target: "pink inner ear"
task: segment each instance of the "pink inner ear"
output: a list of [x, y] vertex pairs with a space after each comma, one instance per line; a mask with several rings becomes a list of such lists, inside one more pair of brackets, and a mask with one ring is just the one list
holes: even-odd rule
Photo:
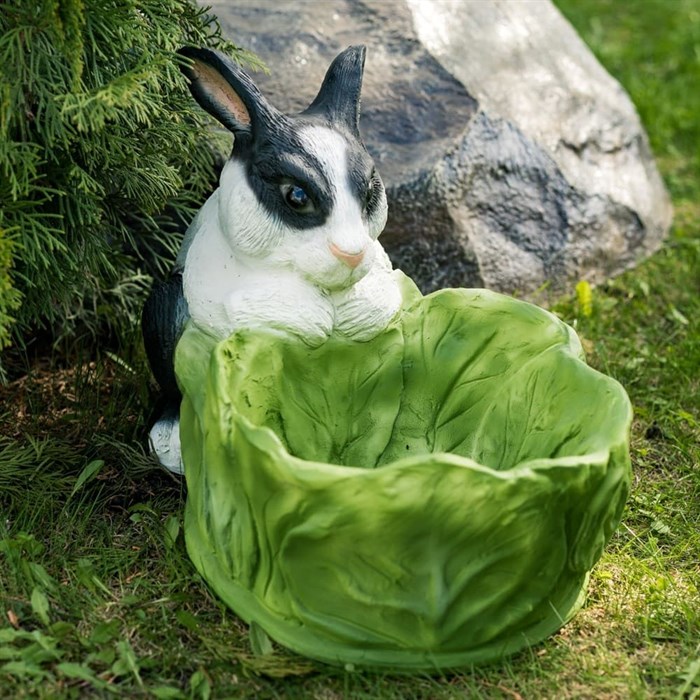
[[235, 120], [243, 126], [249, 126], [251, 122], [250, 114], [241, 99], [233, 88], [216, 70], [202, 62], [194, 60], [193, 70], [196, 79], [213, 100], [222, 108], [231, 113]]

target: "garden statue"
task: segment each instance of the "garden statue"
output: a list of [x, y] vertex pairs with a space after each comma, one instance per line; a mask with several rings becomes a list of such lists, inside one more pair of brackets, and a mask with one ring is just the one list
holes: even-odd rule
[[400, 296], [388, 257], [377, 240], [387, 220], [385, 188], [359, 135], [360, 92], [365, 55], [364, 47], [350, 47], [334, 60], [314, 101], [300, 116], [283, 115], [267, 102], [250, 79], [229, 57], [208, 49], [183, 49], [181, 54], [194, 62], [185, 70], [198, 103], [235, 135], [234, 151], [221, 172], [220, 187], [212, 194], [188, 229], [172, 278], [154, 290], [144, 310], [143, 329], [149, 361], [167, 399], [163, 414], [150, 432], [151, 443], [162, 464], [174, 472], [181, 472], [178, 430], [179, 392], [173, 370], [173, 351], [188, 317], [202, 329], [222, 340], [239, 328], [265, 328], [294, 334], [310, 345], [320, 345], [333, 331], [358, 340], [368, 340], [384, 329], [399, 307]]
[[629, 487], [630, 401], [618, 383], [586, 366], [576, 332], [553, 315], [532, 305], [487, 290], [445, 289], [426, 296], [389, 262], [377, 240], [387, 218], [384, 188], [358, 133], [364, 47], [351, 47], [335, 58], [312, 105], [295, 117], [279, 113], [265, 100], [247, 75], [223, 54], [203, 49], [183, 49], [192, 92], [199, 103], [235, 135], [233, 153], [223, 169], [219, 186], [190, 225], [171, 280], [155, 287], [143, 313], [144, 338], [152, 368], [164, 392], [164, 408], [150, 435], [154, 451], [165, 467], [185, 474], [188, 491], [184, 530], [189, 556], [212, 589], [245, 621], [293, 650], [326, 662], [429, 671], [493, 660], [536, 643], [561, 627], [583, 603], [588, 575], [618, 523]]

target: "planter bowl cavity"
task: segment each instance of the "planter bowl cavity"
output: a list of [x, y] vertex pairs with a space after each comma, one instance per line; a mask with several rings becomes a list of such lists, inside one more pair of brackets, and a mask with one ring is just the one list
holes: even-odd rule
[[589, 573], [619, 522], [630, 480], [628, 442], [631, 408], [622, 386], [586, 365], [576, 333], [547, 311], [486, 290], [443, 290], [425, 297], [397, 271], [403, 297], [402, 311], [383, 333], [365, 343], [334, 336], [316, 349], [277, 333], [245, 330], [219, 342], [189, 324], [176, 349], [176, 371], [183, 395], [180, 430], [188, 492], [185, 532], [189, 554], [207, 583], [245, 622], [258, 624], [273, 640], [297, 652], [326, 662], [411, 670], [443, 669], [494, 660], [538, 642], [559, 629], [582, 604]]

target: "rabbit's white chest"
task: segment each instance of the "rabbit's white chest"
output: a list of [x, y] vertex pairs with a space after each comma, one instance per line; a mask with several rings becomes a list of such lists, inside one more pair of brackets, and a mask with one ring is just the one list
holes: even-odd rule
[[291, 270], [267, 266], [262, 261], [236, 255], [222, 234], [215, 215], [216, 206], [205, 207], [198, 221], [198, 228], [186, 255], [183, 274], [184, 293], [191, 318], [197, 325], [220, 338], [225, 338], [239, 328], [262, 328], [295, 333], [311, 344], [321, 343], [332, 332], [334, 321], [334, 307], [329, 295]]

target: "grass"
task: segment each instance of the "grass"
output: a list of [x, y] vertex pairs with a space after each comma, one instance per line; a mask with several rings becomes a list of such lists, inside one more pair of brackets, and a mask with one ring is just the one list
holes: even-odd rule
[[593, 365], [622, 381], [636, 407], [632, 443], [634, 484], [623, 522], [593, 574], [587, 604], [569, 625], [544, 643], [505, 662], [441, 677], [405, 677], [331, 669], [277, 649], [265, 655], [243, 625], [209, 593], [187, 558], [182, 538], [183, 487], [146, 457], [141, 440], [145, 411], [150, 402], [146, 369], [136, 336], [109, 353], [36, 358], [31, 369], [0, 389], [0, 697], [296, 698], [599, 698], [700, 698], [700, 145], [700, 3], [696, 0], [647, 0], [635, 4], [609, 0], [560, 0], [559, 4], [613, 74], [626, 86], [639, 108], [674, 201], [677, 219], [669, 242], [650, 261], [594, 291], [590, 316], [574, 297], [557, 301], [552, 309], [578, 329]]

